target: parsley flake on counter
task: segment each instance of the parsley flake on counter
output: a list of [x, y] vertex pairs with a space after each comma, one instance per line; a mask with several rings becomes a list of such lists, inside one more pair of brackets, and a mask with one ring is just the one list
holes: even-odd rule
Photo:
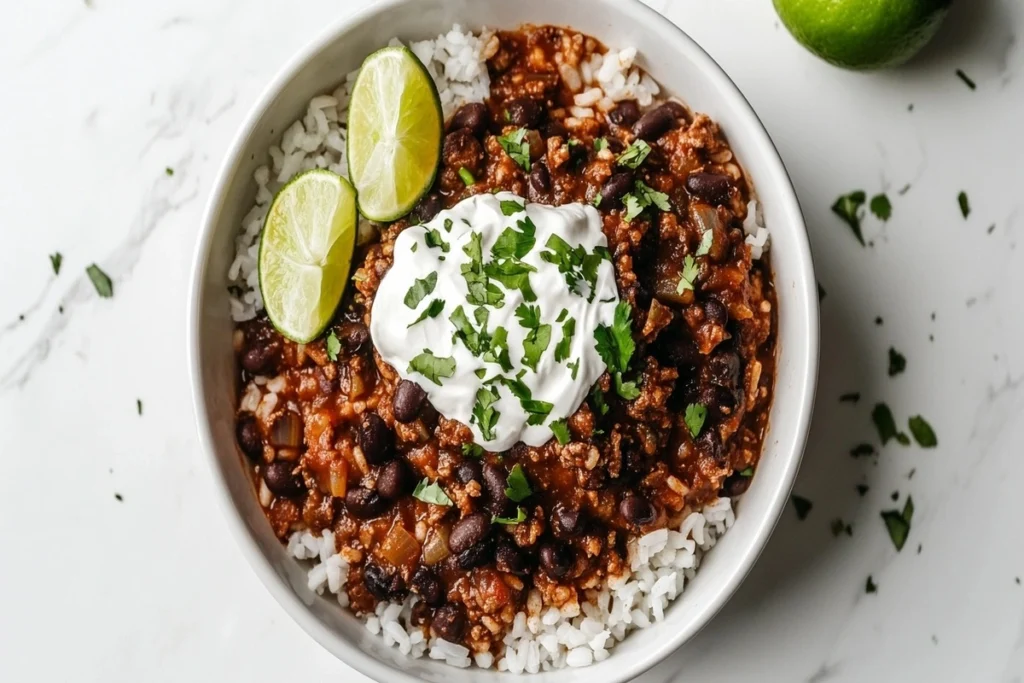
[[831, 521], [830, 528], [833, 536], [837, 537], [845, 532], [847, 535], [852, 537], [852, 527], [850, 524], [846, 523], [840, 518], [836, 518]]
[[905, 544], [909, 534], [914, 508], [912, 499], [909, 495], [902, 511], [892, 510], [887, 510], [880, 513], [890, 537], [897, 552], [901, 551]]
[[48, 256], [55, 276], [59, 274], [63, 258], [61, 252], [56, 252]]
[[494, 430], [500, 415], [493, 405], [500, 397], [497, 388], [493, 386], [489, 388], [482, 388], [477, 392], [476, 401], [472, 413], [471, 421], [477, 424], [485, 440], [490, 441], [494, 440], [495, 435]]
[[790, 498], [791, 502], [793, 505], [798, 519], [802, 521], [806, 519], [810, 512], [813, 506], [812, 502], [810, 500], [794, 494]]
[[921, 416], [917, 415], [909, 418], [909, 429], [914, 439], [921, 448], [933, 448], [937, 446], [937, 438], [935, 433], [930, 424]]
[[892, 210], [891, 202], [884, 193], [880, 193], [871, 198], [869, 206], [872, 213], [879, 219], [883, 221], [888, 221], [891, 216]]
[[676, 294], [681, 294], [685, 291], [694, 289], [694, 282], [699, 272], [699, 270], [693, 257], [687, 254], [684, 259], [684, 265], [680, 279], [676, 289]]
[[637, 139], [617, 158], [616, 163], [621, 166], [631, 169], [635, 169], [640, 166], [652, 151], [650, 145], [642, 139]]
[[876, 455], [875, 449], [871, 444], [863, 443], [856, 446], [850, 451], [850, 455], [855, 458], [865, 456]]
[[328, 335], [325, 342], [326, 352], [330, 361], [337, 361], [339, 353], [341, 349], [341, 343], [333, 330], [331, 330]]
[[481, 458], [484, 454], [484, 449], [480, 446], [471, 442], [469, 443], [464, 443], [461, 447], [462, 455], [466, 457], [472, 457]]
[[437, 482], [430, 482], [429, 478], [425, 478], [418, 483], [412, 494], [414, 498], [423, 502], [448, 507], [452, 506], [453, 502]]
[[502, 200], [499, 204], [502, 214], [506, 216], [506, 217], [511, 216], [517, 213], [525, 211], [525, 205], [512, 200]]
[[437, 229], [432, 229], [425, 231], [424, 237], [426, 245], [431, 248], [440, 248], [443, 253], [448, 253], [450, 250], [450, 244], [443, 239], [440, 233]]
[[435, 318], [443, 311], [445, 304], [445, 300], [441, 299], [433, 299], [428, 305], [428, 307], [421, 313], [419, 317], [407, 326], [407, 329], [429, 318]]
[[888, 376], [893, 377], [904, 372], [906, 368], [906, 357], [892, 347], [890, 347], [888, 353], [888, 358], [889, 362], [888, 369]]
[[864, 191], [858, 190], [845, 195], [840, 196], [831, 207], [832, 211], [842, 219], [850, 227], [859, 243], [863, 246], [866, 246], [861, 229], [862, 206], [866, 200], [866, 195]]
[[496, 515], [492, 516], [492, 523], [494, 523], [509, 526], [516, 525], [526, 520], [526, 512], [521, 506], [517, 506], [517, 510], [516, 517], [512, 518], [501, 517]]
[[707, 416], [707, 408], [703, 404], [697, 403], [691, 403], [685, 408], [684, 420], [687, 427], [693, 438], [697, 438], [702, 429]]
[[424, 349], [422, 353], [413, 358], [408, 367], [408, 372], [417, 372], [434, 383], [440, 386], [442, 378], [449, 378], [455, 375], [456, 362], [453, 357], [437, 357], [429, 349]]
[[525, 128], [521, 128], [507, 135], [499, 136], [497, 139], [500, 145], [509, 156], [511, 158], [525, 170], [529, 172], [530, 164], [530, 144], [524, 139], [527, 132]]
[[434, 291], [439, 274], [435, 271], [428, 274], [426, 278], [419, 279], [415, 279], [413, 284], [407, 292], [403, 300], [405, 305], [411, 309], [416, 309], [422, 301], [425, 298]]
[[102, 298], [109, 298], [113, 296], [113, 283], [107, 274], [95, 264], [91, 264], [86, 268], [86, 272], [92, 283], [98, 295]]
[[464, 167], [460, 167], [458, 171], [459, 176], [467, 187], [474, 185], [477, 181], [470, 170]]
[[575, 334], [576, 324], [576, 318], [570, 317], [562, 323], [562, 338], [555, 347], [554, 357], [556, 362], [561, 362], [568, 359], [571, 351], [571, 345]]
[[666, 194], [656, 191], [638, 179], [635, 183], [633, 191], [623, 197], [623, 202], [626, 209], [624, 220], [629, 223], [647, 208], [653, 206], [663, 211], [670, 211], [671, 207]]
[[968, 217], [970, 213], [970, 209], [969, 200], [967, 195], [965, 191], [961, 191], [958, 195], [958, 202], [960, 210], [964, 219]]
[[704, 256], [708, 254], [713, 243], [714, 235], [713, 230], [709, 229], [703, 233], [701, 241], [696, 252], [696, 257]]
[[521, 464], [515, 464], [511, 470], [506, 479], [507, 488], [505, 490], [506, 497], [515, 502], [521, 502], [527, 498], [533, 493]]
[[594, 140], [594, 148], [596, 152], [600, 152], [608, 148], [608, 140], [604, 137], [599, 137]]
[[842, 402], [846, 402], [857, 403], [860, 399], [860, 392], [851, 392], [841, 395], [839, 399], [841, 403]]
[[872, 576], [870, 574], [867, 578], [865, 588], [865, 593], [877, 593], [877, 586], [873, 580]]
[[872, 412], [872, 418], [884, 447], [892, 438], [902, 445], [909, 445], [910, 441], [907, 435], [898, 431], [891, 409], [884, 403], [877, 403]]
[[548, 425], [560, 445], [566, 445], [571, 439], [569, 429], [565, 418], [552, 421]]
[[960, 80], [971, 90], [976, 90], [977, 86], [975, 82], [961, 69], [957, 69], [955, 73]]

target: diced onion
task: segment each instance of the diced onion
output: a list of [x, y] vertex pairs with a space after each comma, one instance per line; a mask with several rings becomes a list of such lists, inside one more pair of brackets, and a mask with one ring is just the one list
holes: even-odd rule
[[290, 411], [286, 411], [275, 421], [271, 430], [270, 439], [271, 444], [276, 447], [296, 448], [300, 446], [302, 442], [302, 422], [299, 415]]
[[337, 497], [344, 497], [347, 491], [348, 471], [348, 464], [345, 460], [339, 459], [331, 462], [329, 473], [329, 485], [331, 495]]
[[432, 566], [442, 561], [450, 555], [450, 551], [448, 545], [449, 529], [442, 526], [429, 531], [426, 541], [423, 547], [423, 561], [425, 565]]
[[420, 545], [412, 535], [399, 524], [395, 524], [390, 531], [380, 550], [381, 555], [391, 564], [398, 567], [414, 563], [420, 555]]

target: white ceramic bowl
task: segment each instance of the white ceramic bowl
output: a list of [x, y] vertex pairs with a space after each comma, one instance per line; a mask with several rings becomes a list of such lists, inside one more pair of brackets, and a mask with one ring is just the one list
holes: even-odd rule
[[311, 96], [330, 90], [367, 55], [395, 36], [408, 40], [433, 37], [457, 23], [467, 28], [513, 28], [523, 23], [570, 25], [612, 46], [637, 46], [640, 62], [665, 89], [719, 122], [756, 188], [771, 235], [771, 255], [778, 295], [779, 350], [774, 405], [761, 462], [750, 488], [739, 503], [735, 525], [705, 558], [698, 574], [657, 625], [633, 633], [613, 649], [611, 657], [588, 668], [537, 674], [536, 683], [618, 682], [632, 679], [670, 654], [710, 620], [737, 588], [762, 550], [786, 502], [799, 465], [810, 421], [818, 358], [818, 316], [816, 288], [803, 219], [789, 177], [767, 133], [743, 96], [717, 64], [681, 30], [639, 2], [626, 0], [385, 0], [336, 24], [299, 53], [272, 82], [238, 133], [213, 188], [195, 254], [188, 328], [191, 378], [200, 441], [210, 460], [227, 517], [250, 564], [271, 593], [311, 636], [346, 663], [376, 680], [389, 683], [424, 681], [453, 683], [513, 681], [517, 676], [489, 671], [456, 669], [435, 661], [408, 659], [370, 633], [332, 598], [320, 598], [306, 588], [306, 569], [287, 555], [268, 525], [235, 445], [234, 420], [236, 400], [226, 273], [233, 256], [233, 238], [254, 197], [253, 171], [265, 161], [265, 152], [290, 122], [302, 115]]

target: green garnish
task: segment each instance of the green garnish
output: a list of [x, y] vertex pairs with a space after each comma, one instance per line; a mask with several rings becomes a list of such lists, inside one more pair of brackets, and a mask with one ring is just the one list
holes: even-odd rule
[[965, 191], [961, 191], [958, 195], [958, 202], [962, 215], [965, 219], [969, 216], [970, 212], [970, 207], [968, 197]]
[[471, 421], [477, 424], [485, 440], [490, 441], [494, 440], [495, 435], [494, 431], [501, 414], [492, 406], [500, 397], [496, 387], [478, 389], [472, 414]]
[[[536, 242], [535, 235], [536, 227], [531, 218], [527, 217], [516, 222], [521, 231], [517, 231], [510, 227], [505, 228], [499, 236], [491, 250], [491, 256], [496, 259], [507, 258], [522, 259], [531, 251]], [[502, 202], [502, 205], [509, 204], [522, 207], [514, 202]]]
[[484, 354], [483, 359], [487, 362], [498, 364], [506, 373], [513, 368], [509, 355], [509, 351], [507, 339], [507, 329], [498, 325], [491, 337], [489, 348]]
[[109, 298], [113, 296], [113, 285], [111, 280], [107, 274], [95, 264], [92, 264], [86, 268], [87, 274], [91, 281], [98, 295], [102, 298]]
[[496, 515], [492, 516], [492, 523], [495, 523], [503, 525], [516, 525], [526, 520], [526, 512], [521, 506], [517, 506], [517, 513], [516, 517], [512, 518], [501, 517]]
[[962, 69], [957, 69], [956, 74], [967, 86], [971, 91], [976, 90], [976, 84]]
[[595, 207], [599, 207], [603, 200], [603, 196], [599, 191], [594, 197], [590, 203]]
[[860, 392], [850, 392], [852, 393], [847, 393], [840, 396], [840, 402], [846, 402], [857, 403], [860, 399]]
[[411, 309], [416, 309], [425, 297], [431, 294], [436, 286], [438, 274], [435, 270], [429, 274], [426, 278], [416, 279], [404, 297], [404, 304]]
[[536, 271], [536, 267], [518, 260], [509, 258], [498, 261], [491, 261], [484, 266], [484, 273], [491, 279], [500, 283], [508, 290], [519, 290], [522, 294], [525, 301], [531, 302], [536, 301], [537, 297], [530, 284], [529, 274]]
[[594, 140], [594, 148], [596, 152], [600, 152], [608, 148], [608, 142], [605, 137], [601, 137]]
[[596, 292], [598, 269], [602, 260], [611, 260], [611, 255], [607, 248], [596, 247], [590, 254], [581, 244], [573, 247], [558, 235], [551, 235], [545, 244], [546, 251], [542, 252], [540, 256], [544, 261], [556, 265], [563, 276], [570, 291], [579, 296], [583, 296], [578, 286], [581, 280], [587, 283], [589, 290], [587, 301], [592, 302]]
[[418, 242], [414, 242], [411, 246], [410, 250], [413, 254], [414, 253], [418, 250]]
[[813, 506], [812, 501], [797, 495], [791, 495], [790, 499], [793, 505], [799, 520], [805, 520], [809, 514]]
[[752, 477], [754, 473], [754, 469], [751, 467], [747, 467], [739, 472], [740, 476], [747, 477]]
[[529, 331], [523, 342], [524, 352], [522, 364], [536, 373], [538, 364], [542, 355], [549, 345], [551, 340], [551, 325], [541, 323], [539, 306], [529, 306], [524, 303], [517, 307], [515, 314], [523, 328]]
[[562, 331], [562, 337], [555, 348], [555, 362], [561, 362], [568, 359], [571, 349], [571, 345], [575, 334], [576, 322], [575, 318], [570, 317], [563, 322]]
[[571, 375], [571, 379], [574, 380], [577, 378], [578, 371], [579, 369], [580, 361], [578, 358], [576, 361], [571, 363], [567, 363], [567, 368], [570, 369]]
[[699, 403], [691, 403], [686, 407], [684, 417], [685, 423], [693, 438], [697, 437], [701, 431], [707, 416], [707, 407]]
[[877, 593], [877, 586], [873, 580], [872, 576], [870, 574], [867, 578], [865, 588], [865, 593]]
[[833, 536], [837, 537], [844, 532], [849, 536], [852, 536], [852, 527], [849, 523], [845, 523], [841, 518], [836, 518], [831, 521], [830, 527]]
[[59, 273], [62, 262], [62, 255], [60, 252], [56, 252], [48, 256], [51, 263], [52, 268], [55, 275], [58, 275]]
[[570, 432], [565, 418], [549, 422], [549, 427], [552, 431], [559, 444], [564, 445], [568, 443], [571, 439]]
[[599, 325], [594, 333], [597, 351], [610, 370], [614, 372], [626, 372], [635, 348], [635, 343], [632, 336], [631, 307], [626, 301], [619, 301], [616, 306], [612, 326]]
[[696, 257], [704, 256], [708, 254], [713, 243], [714, 235], [712, 230], [708, 229], [703, 233], [701, 242], [696, 253]]
[[923, 448], [933, 448], [937, 446], [937, 437], [931, 426], [921, 415], [909, 417], [909, 429], [915, 441]]
[[437, 357], [429, 349], [424, 349], [422, 353], [413, 358], [410, 363], [407, 371], [418, 373], [440, 386], [442, 378], [449, 378], [453, 376], [456, 368], [456, 360], [452, 357]]
[[521, 502], [531, 495], [532, 491], [521, 464], [515, 464], [511, 470], [506, 479], [507, 488], [505, 490], [506, 497], [515, 502]]
[[631, 221], [650, 206], [655, 206], [663, 211], [670, 211], [671, 207], [666, 194], [656, 191], [640, 180], [636, 180], [633, 191], [625, 196], [623, 200], [626, 211], [624, 219], [627, 223]]
[[839, 197], [832, 206], [832, 211], [847, 223], [853, 231], [856, 238], [862, 246], [866, 246], [861, 229], [862, 206], [866, 200], [866, 195], [864, 191], [859, 190]]
[[[455, 337], [460, 340], [473, 355], [479, 356], [489, 348], [490, 338], [486, 331], [486, 315], [475, 316], [481, 324], [480, 332], [476, 330], [466, 315], [461, 304], [450, 314], [449, 319], [456, 328]], [[477, 311], [482, 311], [486, 314], [486, 309], [478, 308]]]
[[699, 270], [693, 257], [689, 255], [684, 257], [684, 267], [678, 284], [676, 290], [676, 294], [681, 294], [685, 291], [694, 289], [694, 282], [699, 272]]
[[601, 416], [606, 415], [609, 411], [609, 407], [604, 399], [604, 392], [596, 385], [591, 395], [591, 397], [594, 407]]
[[855, 458], [865, 456], [870, 456], [876, 453], [875, 449], [871, 444], [863, 443], [856, 446], [850, 451], [850, 455]]
[[888, 375], [891, 377], [898, 375], [905, 371], [906, 365], [906, 358], [892, 347], [890, 347], [888, 353], [889, 364], [888, 367]]
[[907, 435], [898, 431], [893, 415], [889, 407], [884, 403], [877, 403], [872, 412], [872, 419], [878, 431], [883, 446], [893, 439], [902, 445], [909, 445], [910, 441]]
[[165, 167], [165, 174], [168, 176], [173, 176], [174, 172], [173, 168], [169, 167]]
[[413, 497], [423, 502], [448, 507], [453, 505], [452, 501], [437, 482], [430, 482], [429, 478], [425, 478], [419, 482], [412, 494]]
[[632, 169], [635, 169], [639, 167], [651, 152], [651, 148], [648, 143], [641, 139], [636, 139], [618, 158], [616, 164]]
[[613, 377], [616, 393], [621, 397], [627, 400], [634, 400], [641, 394], [636, 385], [635, 381], [623, 381], [621, 373], [615, 373]]
[[912, 499], [909, 495], [902, 511], [892, 510], [887, 510], [880, 513], [890, 537], [897, 551], [901, 551], [904, 546], [909, 534], [914, 508]]
[[466, 186], [471, 186], [477, 182], [475, 178], [470, 170], [464, 167], [460, 167], [458, 174]]
[[530, 163], [530, 144], [524, 140], [526, 133], [526, 129], [521, 128], [507, 135], [499, 136], [497, 140], [506, 153], [518, 164], [525, 170], [529, 171]]
[[418, 318], [407, 326], [407, 329], [429, 318], [436, 318], [443, 310], [445, 305], [445, 301], [441, 299], [433, 299], [429, 304], [427, 308], [422, 312]]
[[475, 369], [474, 373], [479, 379], [483, 379], [485, 377], [486, 373], [486, 369], [484, 368], [480, 368], [476, 370]]
[[[453, 220], [449, 218], [446, 218], [443, 223], [444, 228], [446, 232], [451, 232], [454, 224]], [[467, 224], [468, 226], [468, 221]]]
[[[448, 253], [450, 250], [450, 244], [443, 239], [440, 233], [437, 229], [431, 229], [426, 231], [424, 237], [427, 246], [433, 248], [440, 248], [443, 253]], [[446, 223], [450, 231], [450, 218]]]
[[500, 203], [500, 208], [504, 216], [511, 216], [516, 213], [525, 211], [525, 205], [512, 200], [502, 200]]
[[461, 447], [462, 455], [466, 457], [474, 457], [479, 458], [484, 456], [484, 449], [479, 445], [469, 442], [471, 443], [463, 443]]
[[872, 213], [878, 218], [883, 221], [888, 221], [891, 216], [892, 208], [890, 201], [884, 193], [880, 193], [871, 198], [869, 206]]
[[864, 497], [868, 492], [870, 488], [866, 485], [862, 484], [858, 484], [856, 487], [859, 496]]
[[339, 353], [341, 349], [341, 343], [333, 330], [331, 330], [326, 339], [326, 350], [328, 357], [331, 361], [337, 361]]
[[140, 417], [141, 416], [143, 412], [143, 404], [140, 398], [136, 400], [137, 408], [137, 413]]
[[489, 305], [499, 308], [504, 305], [504, 294], [496, 284], [490, 282], [490, 278], [485, 274], [482, 253], [482, 237], [480, 232], [472, 232], [468, 243], [464, 246], [463, 250], [470, 258], [470, 262], [461, 264], [460, 270], [466, 282], [468, 291], [467, 301], [470, 305], [477, 306]]

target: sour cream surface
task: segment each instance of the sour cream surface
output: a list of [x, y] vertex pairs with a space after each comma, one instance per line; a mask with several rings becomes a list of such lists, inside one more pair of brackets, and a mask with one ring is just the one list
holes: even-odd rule
[[606, 367], [595, 345], [595, 332], [600, 325], [611, 327], [619, 298], [599, 212], [592, 205], [572, 204], [555, 207], [530, 202], [510, 192], [471, 196], [424, 225], [408, 227], [395, 239], [393, 264], [379, 286], [372, 306], [370, 330], [375, 349], [404, 378], [415, 382], [426, 391], [433, 406], [446, 417], [470, 426], [475, 442], [490, 452], [507, 450], [519, 440], [534, 447], [543, 445], [558, 431], [564, 434], [565, 419], [576, 411]]

